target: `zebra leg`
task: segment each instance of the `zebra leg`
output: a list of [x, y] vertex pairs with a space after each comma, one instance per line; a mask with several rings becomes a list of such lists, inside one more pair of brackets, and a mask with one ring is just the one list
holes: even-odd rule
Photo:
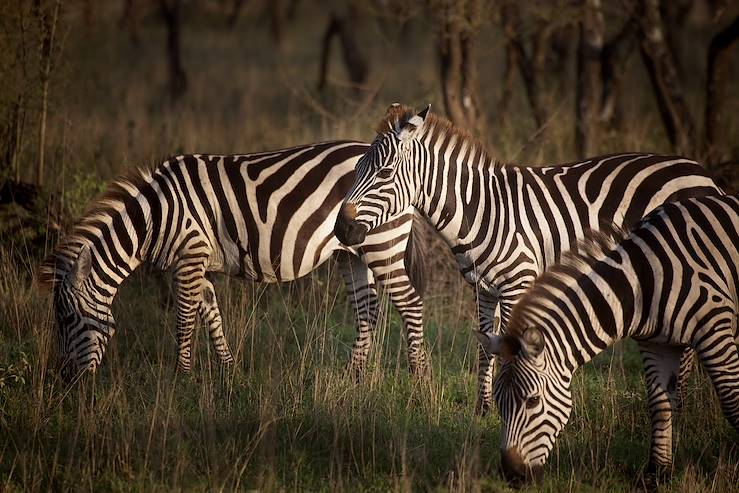
[[201, 301], [199, 307], [199, 314], [202, 320], [205, 321], [208, 327], [210, 340], [222, 364], [233, 364], [234, 358], [227, 342], [223, 329], [222, 319], [218, 305], [213, 285], [208, 279], [204, 279], [202, 283], [201, 294]]
[[196, 318], [201, 301], [201, 284], [204, 279], [205, 268], [203, 263], [195, 263], [192, 258], [188, 261], [179, 263], [174, 271], [174, 278], [176, 289], [177, 311], [177, 326], [178, 358], [177, 371], [184, 373], [191, 373], [191, 359], [192, 337]]
[[678, 389], [679, 375], [684, 346], [670, 346], [640, 342], [639, 346], [643, 362], [651, 420], [652, 437], [649, 463], [646, 472], [650, 482], [662, 476], [669, 471], [672, 464], [672, 429], [674, 416], [678, 407]]
[[694, 366], [695, 358], [695, 351], [688, 345], [684, 350], [681, 359], [678, 381], [677, 396], [677, 406], [676, 411], [680, 412], [683, 406], [688, 382]]
[[[476, 405], [476, 414], [481, 415], [485, 415], [491, 409], [493, 401], [494, 356], [490, 354], [479, 344], [478, 352], [479, 356], [478, 377], [478, 397]], [[498, 298], [489, 294], [480, 293], [478, 296], [479, 326], [480, 332], [484, 334], [500, 334], [500, 321], [495, 317], [495, 313], [498, 303]]]
[[378, 297], [372, 272], [356, 255], [342, 252], [339, 256], [339, 264], [347, 290], [348, 298], [353, 308], [357, 333], [347, 370], [356, 380], [364, 373], [367, 359], [372, 341], [373, 332], [377, 321], [378, 311]]
[[737, 347], [739, 343], [739, 336], [734, 320], [725, 320], [713, 330], [695, 338], [698, 342], [695, 348], [697, 354], [717, 393], [723, 413], [732, 426], [739, 432], [739, 351]]
[[423, 301], [421, 295], [410, 276], [406, 263], [407, 256], [397, 254], [406, 250], [408, 240], [404, 240], [390, 247], [377, 250], [369, 249], [363, 254], [362, 262], [366, 265], [371, 266], [372, 274], [382, 288], [383, 292], [388, 294], [390, 300], [402, 318], [406, 333], [408, 352], [409, 372], [413, 375], [420, 376], [428, 374], [428, 362], [427, 355], [424, 345], [423, 318]]

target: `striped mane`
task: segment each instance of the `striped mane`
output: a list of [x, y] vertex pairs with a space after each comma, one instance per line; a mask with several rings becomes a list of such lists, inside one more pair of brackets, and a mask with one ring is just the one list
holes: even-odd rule
[[39, 267], [38, 274], [39, 286], [43, 289], [52, 289], [56, 283], [60, 282], [69, 271], [75, 260], [82, 246], [88, 242], [85, 238], [85, 231], [89, 231], [88, 227], [109, 216], [120, 208], [125, 201], [132, 197], [131, 190], [136, 190], [150, 182], [154, 168], [136, 167], [127, 170], [111, 182], [103, 193], [93, 200], [81, 217], [53, 250], [42, 262]]
[[531, 325], [529, 321], [530, 309], [537, 305], [537, 301], [548, 295], [553, 285], [565, 284], [576, 278], [595, 264], [606, 257], [617, 245], [628, 236], [628, 231], [612, 223], [599, 230], [587, 230], [584, 237], [575, 242], [571, 250], [563, 253], [558, 263], [550, 267], [536, 278], [533, 284], [518, 301], [513, 308], [506, 333], [514, 337], [518, 337]]
[[[473, 153], [488, 157], [482, 162], [492, 162], [496, 167], [501, 164], [493, 158], [489, 148], [479, 139], [468, 131], [455, 125], [449, 120], [435, 113], [429, 112], [424, 121], [425, 135], [431, 134], [439, 140], [443, 140], [452, 137], [467, 144]], [[415, 109], [395, 102], [387, 110], [385, 115], [378, 123], [375, 128], [377, 135], [381, 136], [392, 132], [396, 132], [417, 113]]]

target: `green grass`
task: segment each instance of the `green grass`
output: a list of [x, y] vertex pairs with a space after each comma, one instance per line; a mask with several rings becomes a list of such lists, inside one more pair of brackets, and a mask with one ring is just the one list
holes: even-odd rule
[[[415, 491], [419, 490], [496, 491], [508, 488], [498, 476], [499, 421], [495, 413], [483, 419], [474, 415], [476, 383], [473, 367], [472, 319], [450, 315], [430, 305], [427, 335], [432, 350], [433, 374], [429, 380], [416, 380], [407, 374], [398, 320], [394, 313], [382, 318], [367, 377], [356, 383], [343, 374], [353, 336], [348, 309], [332, 268], [321, 269], [316, 275], [293, 286], [267, 286], [224, 280], [217, 283], [229, 338], [239, 362], [232, 368], [221, 368], [207, 345], [204, 329], [199, 332], [192, 376], [176, 375], [173, 311], [167, 307], [166, 284], [142, 272], [125, 283], [114, 308], [120, 327], [98, 375], [71, 388], [64, 387], [46, 366], [51, 359], [50, 302], [30, 284], [27, 270], [3, 260], [0, 332], [0, 481], [6, 491], [84, 490], [95, 491], [307, 490], [320, 491]], [[634, 487], [648, 453], [649, 427], [639, 359], [633, 344], [625, 343], [599, 357], [577, 375], [575, 385], [576, 408], [552, 456], [541, 491], [628, 491]], [[739, 491], [739, 452], [734, 431], [725, 423], [706, 378], [700, 374], [692, 379], [686, 410], [677, 423], [675, 472], [665, 491]]]

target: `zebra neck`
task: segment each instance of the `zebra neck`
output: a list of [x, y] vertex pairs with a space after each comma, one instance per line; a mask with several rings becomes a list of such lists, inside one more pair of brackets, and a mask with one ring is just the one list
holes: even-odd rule
[[544, 281], [546, 285], [532, 288], [532, 296], [542, 296], [544, 310], [532, 315], [535, 325], [542, 327], [552, 357], [574, 371], [620, 340], [635, 335], [644, 325], [642, 315], [643, 295], [639, 277], [628, 262], [620, 262], [618, 249], [610, 256], [575, 274], [568, 275], [567, 271], [554, 274]]
[[446, 140], [426, 143], [430, 151], [420, 179], [423, 185], [420, 195], [420, 208], [426, 215], [429, 221], [453, 249], [473, 242], [482, 222], [489, 224], [495, 221], [498, 211], [491, 203], [498, 202], [504, 182], [503, 172], [493, 159], [481, 147], [458, 140], [458, 136], [452, 136]]

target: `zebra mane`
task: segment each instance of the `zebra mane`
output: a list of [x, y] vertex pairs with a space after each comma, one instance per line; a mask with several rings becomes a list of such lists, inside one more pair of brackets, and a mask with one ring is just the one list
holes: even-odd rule
[[[501, 164], [497, 160], [493, 159], [489, 148], [478, 138], [465, 129], [457, 126], [449, 120], [435, 113], [430, 112], [426, 115], [424, 126], [426, 135], [431, 132], [440, 137], [449, 137], [454, 136], [459, 140], [464, 142], [475, 152], [490, 157], [490, 161], [497, 166]], [[397, 131], [414, 116], [418, 113], [414, 108], [397, 103], [393, 103], [387, 110], [385, 115], [378, 123], [375, 128], [376, 133], [380, 136], [388, 133]]]
[[532, 308], [537, 305], [537, 301], [549, 295], [552, 285], [560, 285], [574, 279], [603, 259], [623, 240], [628, 236], [628, 231], [618, 225], [611, 223], [602, 226], [600, 230], [587, 230], [583, 238], [574, 243], [571, 250], [563, 253], [559, 261], [537, 277], [533, 284], [514, 305], [506, 331], [509, 336], [518, 337], [531, 325], [530, 315]]
[[128, 169], [111, 182], [103, 193], [93, 200], [81, 217], [53, 250], [41, 263], [38, 270], [38, 284], [43, 289], [53, 289], [56, 284], [61, 281], [70, 270], [83, 246], [90, 241], [85, 238], [84, 231], [90, 231], [87, 227], [95, 223], [104, 217], [110, 216], [112, 212], [119, 210], [124, 201], [132, 197], [131, 190], [138, 189], [148, 184], [151, 180], [154, 167], [134, 167]]

